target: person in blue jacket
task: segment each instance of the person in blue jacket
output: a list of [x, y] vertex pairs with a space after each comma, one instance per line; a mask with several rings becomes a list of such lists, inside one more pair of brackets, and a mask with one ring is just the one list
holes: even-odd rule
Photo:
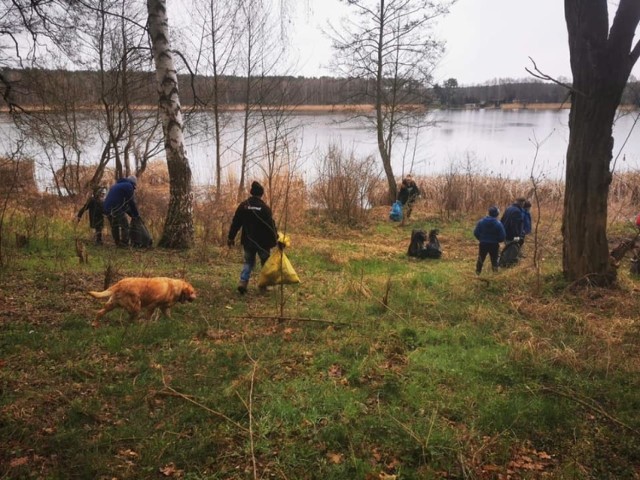
[[127, 215], [133, 218], [139, 217], [138, 211], [134, 197], [137, 181], [135, 176], [128, 177], [119, 179], [109, 190], [103, 204], [104, 212], [108, 219], [111, 227], [112, 236], [117, 247], [118, 246], [125, 247], [129, 245], [129, 222]]
[[481, 273], [487, 254], [490, 256], [493, 272], [498, 272], [499, 249], [500, 243], [505, 241], [506, 235], [505, 229], [502, 223], [498, 220], [499, 210], [495, 205], [488, 209], [488, 215], [478, 221], [473, 232], [475, 237], [479, 240], [479, 253], [476, 265], [476, 274], [479, 275]]
[[506, 240], [510, 241], [517, 237], [521, 239], [524, 235], [524, 205], [527, 199], [520, 197], [516, 201], [506, 209], [500, 221], [503, 225], [506, 233]]

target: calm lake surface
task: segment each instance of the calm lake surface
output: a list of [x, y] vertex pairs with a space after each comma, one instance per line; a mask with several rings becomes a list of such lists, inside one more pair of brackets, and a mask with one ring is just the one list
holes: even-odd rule
[[[420, 129], [406, 132], [394, 147], [394, 171], [398, 177], [410, 172], [416, 175], [430, 175], [452, 171], [486, 174], [521, 179], [529, 178], [532, 173], [537, 177], [562, 179], [568, 138], [568, 110], [538, 111], [464, 110], [460, 111], [437, 111], [426, 116]], [[377, 155], [376, 134], [361, 120], [351, 119], [343, 114], [295, 114], [289, 120], [290, 131], [288, 140], [290, 156], [295, 162], [295, 169], [309, 181], [316, 177], [318, 160], [331, 144], [337, 144], [346, 152], [352, 151], [358, 156]], [[214, 184], [214, 149], [213, 128], [207, 124], [206, 114], [197, 114], [203, 116], [198, 122], [188, 123], [185, 128], [188, 155], [196, 184]], [[640, 129], [634, 128], [638, 112], [619, 117], [614, 128], [614, 161], [616, 171], [640, 170]], [[225, 174], [237, 170], [241, 147], [239, 128], [241, 114], [231, 114], [228, 127], [223, 136]], [[51, 177], [49, 162], [35, 145], [30, 145], [29, 154], [37, 159], [37, 176], [41, 185], [46, 186]], [[98, 157], [103, 144], [97, 137], [84, 145], [82, 155], [89, 164]], [[0, 147], [8, 151], [11, 138], [15, 138], [15, 132], [7, 115], [0, 121], [3, 137]], [[261, 129], [257, 128], [253, 137], [252, 158], [260, 158], [265, 149], [259, 143]], [[248, 174], [260, 176], [255, 165]]]
[[[533, 170], [534, 176], [560, 179], [564, 177], [565, 158], [568, 141], [568, 110], [539, 111], [465, 110], [461, 111], [436, 111], [428, 116], [419, 132], [411, 131], [395, 146], [393, 167], [397, 176], [411, 172], [417, 175], [430, 175], [454, 170], [523, 179], [529, 178]], [[304, 174], [313, 176], [319, 157], [331, 143], [340, 145], [346, 151], [354, 151], [358, 156], [377, 155], [376, 136], [362, 121], [350, 119], [344, 115], [321, 114], [317, 115], [296, 115], [292, 121], [300, 127], [294, 134], [299, 152], [299, 167]], [[614, 152], [615, 170], [640, 170], [640, 126], [634, 127], [638, 112], [619, 117], [614, 128]], [[189, 157], [194, 169], [194, 177], [211, 179], [211, 144], [200, 136], [194, 141], [189, 140]]]

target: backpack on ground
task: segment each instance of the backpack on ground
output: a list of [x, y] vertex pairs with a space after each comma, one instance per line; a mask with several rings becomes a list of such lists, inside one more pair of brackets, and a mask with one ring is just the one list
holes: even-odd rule
[[135, 217], [131, 219], [130, 228], [130, 237], [131, 243], [133, 247], [142, 248], [148, 248], [152, 246], [153, 241], [150, 233], [143, 221], [140, 217]]
[[505, 268], [513, 267], [518, 263], [519, 259], [521, 245], [519, 240], [514, 239], [506, 242], [504, 247], [500, 255], [499, 262], [499, 266]]
[[403, 216], [402, 207], [402, 205], [400, 201], [395, 201], [392, 206], [390, 211], [389, 218], [393, 221], [401, 221]]

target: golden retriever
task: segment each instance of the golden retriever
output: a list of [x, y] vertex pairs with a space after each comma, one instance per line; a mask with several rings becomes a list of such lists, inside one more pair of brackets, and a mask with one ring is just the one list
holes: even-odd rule
[[108, 298], [107, 302], [102, 309], [98, 311], [93, 325], [98, 327], [98, 320], [108, 312], [119, 307], [123, 308], [130, 314], [130, 320], [136, 319], [141, 310], [145, 310], [148, 320], [158, 307], [166, 316], [170, 317], [170, 308], [177, 302], [185, 303], [196, 299], [196, 292], [192, 285], [183, 280], [164, 277], [142, 278], [131, 277], [121, 280], [103, 292], [91, 291], [87, 293], [97, 299]]

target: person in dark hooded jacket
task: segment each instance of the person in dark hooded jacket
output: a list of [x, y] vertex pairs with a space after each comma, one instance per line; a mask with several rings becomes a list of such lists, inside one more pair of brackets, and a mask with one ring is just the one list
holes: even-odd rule
[[103, 208], [104, 194], [104, 189], [100, 187], [94, 189], [92, 195], [78, 212], [76, 216], [77, 223], [79, 222], [86, 210], [87, 212], [88, 210], [90, 227], [95, 230], [95, 245], [103, 245], [102, 233], [104, 224], [104, 212]]
[[228, 247], [234, 246], [236, 234], [241, 228], [241, 243], [243, 247], [244, 261], [237, 290], [242, 294], [246, 293], [251, 273], [255, 265], [257, 254], [263, 266], [270, 255], [270, 249], [276, 246], [278, 235], [277, 230], [270, 207], [262, 199], [264, 188], [255, 180], [251, 185], [249, 198], [238, 205], [232, 221], [228, 236]]
[[499, 214], [499, 209], [493, 206], [488, 209], [488, 215], [483, 218], [477, 223], [473, 233], [475, 237], [479, 240], [479, 253], [476, 265], [476, 274], [480, 275], [487, 253], [490, 257], [492, 268], [494, 272], [498, 272], [499, 256], [499, 244], [505, 240], [506, 234], [504, 226], [497, 218]]
[[421, 194], [420, 190], [416, 183], [413, 179], [411, 175], [407, 175], [401, 182], [401, 187], [398, 193], [398, 199], [401, 203], [404, 209], [403, 218], [409, 219], [416, 201]]
[[129, 222], [127, 215], [133, 218], [139, 217], [139, 215], [134, 197], [137, 181], [135, 176], [128, 177], [119, 179], [109, 190], [103, 204], [104, 211], [110, 223], [113, 240], [117, 246], [129, 246]]
[[515, 202], [506, 209], [501, 219], [501, 223], [503, 224], [506, 234], [506, 240], [510, 241], [517, 237], [522, 239], [524, 235], [524, 205], [527, 199], [523, 198], [518, 198]]

